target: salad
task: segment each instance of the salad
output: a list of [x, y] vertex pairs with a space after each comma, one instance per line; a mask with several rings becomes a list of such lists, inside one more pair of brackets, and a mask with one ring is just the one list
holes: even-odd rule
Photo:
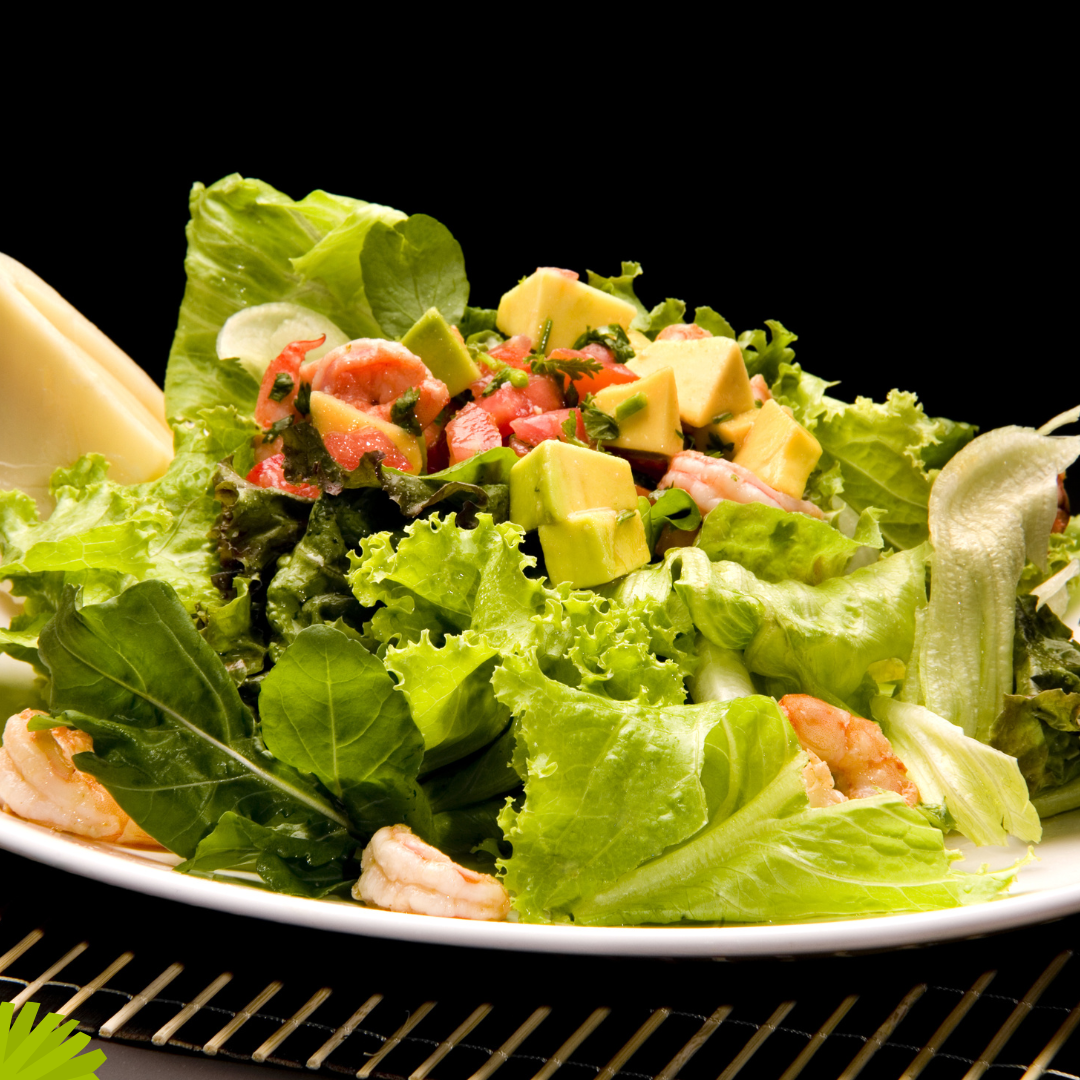
[[[247, 874], [268, 890], [437, 914], [605, 925], [778, 922], [936, 909], [998, 898], [1021, 868], [970, 874], [953, 869], [952, 834], [986, 845], [1039, 841], [1042, 817], [1080, 807], [1080, 652], [1063, 620], [1080, 578], [1080, 536], [1059, 479], [1080, 452], [1080, 437], [1054, 434], [1077, 410], [1044, 426], [988, 431], [926, 414], [912, 392], [844, 403], [795, 359], [795, 336], [778, 322], [738, 333], [716, 309], [668, 299], [648, 308], [636, 263], [608, 277], [545, 266], [508, 283], [495, 308], [471, 307], [462, 249], [439, 221], [319, 191], [296, 203], [264, 183], [235, 176], [192, 191], [185, 292], [165, 383], [164, 414], [174, 439], [173, 458], [121, 483], [98, 452], [59, 462], [47, 489], [0, 493], [0, 576], [21, 603], [0, 648], [38, 672], [37, 689], [3, 728], [0, 804], [28, 819], [122, 843], [162, 846], [184, 859], [177, 871], [235, 881]], [[155, 446], [151, 421], [139, 413], [143, 442]]]

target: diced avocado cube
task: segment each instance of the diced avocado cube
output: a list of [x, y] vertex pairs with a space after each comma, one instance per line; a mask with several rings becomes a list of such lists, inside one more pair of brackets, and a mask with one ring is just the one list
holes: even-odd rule
[[674, 370], [681, 417], [684, 423], [695, 428], [707, 427], [718, 415], [729, 413], [736, 415], [754, 407], [754, 398], [740, 348], [732, 338], [711, 337], [701, 339], [656, 341], [625, 365], [643, 378], [665, 366]]
[[620, 512], [613, 509], [594, 509], [574, 513], [565, 521], [540, 526], [538, 531], [549, 579], [556, 584], [566, 582], [575, 588], [586, 588], [610, 582], [649, 562], [650, 555], [640, 514], [636, 510]]
[[612, 509], [617, 512], [637, 508], [637, 495], [629, 463], [623, 459], [552, 439], [542, 442], [514, 465], [510, 474], [510, 519], [528, 531], [543, 525], [565, 521], [574, 513], [595, 509]]
[[546, 346], [548, 352], [557, 348], [570, 348], [581, 334], [590, 328], [616, 323], [626, 329], [637, 313], [632, 304], [569, 277], [552, 268], [540, 268], [502, 296], [498, 309], [496, 323], [499, 330], [508, 335], [529, 335], [535, 347], [540, 340], [546, 320], [551, 319], [551, 327]]
[[680, 429], [679, 401], [673, 369], [666, 367], [633, 382], [609, 385], [596, 393], [594, 399], [595, 406], [614, 416], [619, 404], [638, 393], [643, 394], [647, 400], [646, 407], [619, 421], [620, 434], [618, 438], [606, 444], [621, 449], [658, 454], [671, 457], [683, 450], [683, 442], [678, 433]]
[[733, 460], [751, 470], [762, 480], [777, 490], [794, 498], [802, 498], [807, 479], [821, 456], [822, 448], [813, 435], [774, 401], [770, 399], [758, 412], [758, 416]]
[[426, 464], [426, 446], [423, 438], [417, 438], [399, 426], [363, 411], [329, 394], [312, 390], [310, 398], [310, 410], [312, 422], [321, 437], [333, 432], [347, 434], [362, 428], [375, 428], [388, 438], [410, 463], [414, 472], [422, 472]]
[[753, 408], [721, 422], [697, 430], [695, 434], [695, 445], [697, 450], [704, 452], [714, 448], [717, 442], [731, 446], [736, 454], [741, 447], [750, 429], [758, 417], [760, 410]]
[[481, 372], [470, 356], [464, 344], [436, 307], [427, 310], [402, 338], [401, 343], [424, 362], [434, 376], [445, 384], [451, 396], [457, 395], [480, 377]]

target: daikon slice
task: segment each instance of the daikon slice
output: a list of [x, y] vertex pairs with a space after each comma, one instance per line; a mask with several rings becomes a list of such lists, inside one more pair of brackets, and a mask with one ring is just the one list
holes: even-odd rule
[[217, 337], [216, 349], [219, 359], [238, 358], [244, 367], [257, 379], [261, 379], [267, 367], [287, 345], [294, 341], [315, 339], [325, 333], [325, 344], [307, 353], [307, 361], [316, 360], [331, 350], [347, 343], [349, 339], [331, 320], [312, 310], [290, 302], [272, 302], [242, 309], [226, 320]]

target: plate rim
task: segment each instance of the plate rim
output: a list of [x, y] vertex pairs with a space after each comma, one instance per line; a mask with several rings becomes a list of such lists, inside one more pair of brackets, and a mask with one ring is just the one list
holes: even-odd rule
[[0, 849], [92, 880], [174, 902], [306, 928], [424, 944], [514, 951], [645, 958], [760, 959], [795, 956], [835, 955], [931, 945], [1021, 928], [1080, 912], [1080, 876], [1076, 882], [957, 908], [810, 922], [717, 926], [606, 927], [486, 922], [388, 912], [348, 903], [295, 897], [242, 885], [171, 873], [171, 867], [148, 853], [87, 840], [0, 813]]

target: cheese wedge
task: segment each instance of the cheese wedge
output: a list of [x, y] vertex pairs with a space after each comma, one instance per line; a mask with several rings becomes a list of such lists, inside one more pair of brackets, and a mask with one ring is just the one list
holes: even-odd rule
[[52, 471], [88, 452], [100, 452], [110, 463], [110, 478], [123, 483], [141, 482], [161, 476], [172, 458], [172, 433], [165, 423], [163, 393], [118, 347], [35, 275], [5, 255], [0, 271], [0, 489], [19, 488], [34, 498], [43, 513], [52, 509], [48, 485]]

